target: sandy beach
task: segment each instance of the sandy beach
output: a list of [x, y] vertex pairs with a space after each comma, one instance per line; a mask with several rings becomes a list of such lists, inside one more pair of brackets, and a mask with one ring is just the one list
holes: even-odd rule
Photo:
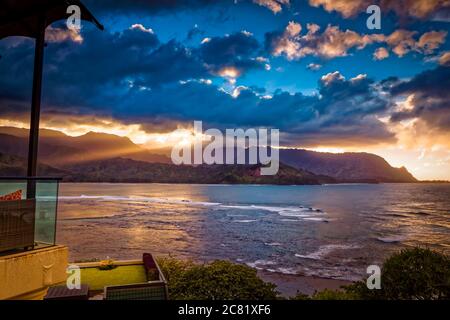
[[321, 291], [325, 289], [337, 290], [343, 286], [351, 284], [351, 281], [323, 278], [311, 276], [293, 275], [284, 274], [275, 272], [270, 272], [262, 270], [258, 270], [258, 276], [265, 281], [273, 283], [277, 285], [277, 288], [281, 295], [286, 298], [294, 296], [299, 292], [305, 294], [311, 295], [316, 291]]

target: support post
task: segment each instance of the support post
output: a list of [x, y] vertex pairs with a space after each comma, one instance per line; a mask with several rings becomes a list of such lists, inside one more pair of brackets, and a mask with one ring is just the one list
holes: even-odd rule
[[[41, 96], [42, 82], [43, 64], [45, 40], [45, 17], [41, 17], [38, 33], [36, 36], [35, 45], [35, 50], [32, 94], [31, 113], [29, 137], [28, 161], [27, 174], [28, 177], [35, 177], [37, 172], [38, 143], [39, 141], [39, 122], [40, 118]], [[36, 180], [28, 180], [27, 187], [27, 199], [34, 199], [36, 195]]]

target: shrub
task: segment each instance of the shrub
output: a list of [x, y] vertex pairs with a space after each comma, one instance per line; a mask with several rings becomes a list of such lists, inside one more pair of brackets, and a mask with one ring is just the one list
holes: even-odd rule
[[[311, 296], [300, 293], [290, 299], [301, 300], [332, 300], [381, 299], [385, 300], [450, 299], [450, 258], [438, 252], [421, 248], [403, 250], [391, 256], [384, 262], [381, 272], [381, 289], [368, 290], [365, 281], [360, 281], [336, 291], [327, 289], [315, 293]], [[227, 261], [217, 261], [207, 264], [199, 265], [189, 261], [185, 261], [167, 258], [157, 260], [168, 282], [170, 299], [205, 299], [216, 300], [223, 299], [250, 300], [273, 299], [277, 298], [276, 286], [265, 282], [258, 277], [256, 270], [246, 266], [232, 263]]]
[[300, 292], [298, 290], [297, 293], [295, 296], [288, 298], [291, 300], [312, 300], [311, 296], [308, 295]]
[[207, 264], [200, 265], [187, 261], [182, 261], [169, 258], [163, 258], [158, 261], [161, 268], [168, 282], [169, 293], [170, 299], [180, 300], [184, 299], [191, 300], [253, 300], [274, 299], [277, 297], [276, 286], [270, 283], [266, 283], [257, 276], [256, 270], [246, 266], [220, 260]]
[[336, 290], [324, 289], [325, 290], [316, 292], [312, 295], [311, 296], [301, 293], [297, 293], [297, 295], [290, 299], [295, 300], [357, 300], [358, 296], [353, 292], [348, 292], [344, 289], [340, 290]]
[[450, 258], [443, 254], [429, 249], [418, 248], [402, 250], [403, 251], [394, 254], [384, 262], [381, 274], [381, 290], [369, 290], [366, 285], [365, 281], [361, 281], [346, 287], [346, 292], [355, 295], [362, 299], [406, 300], [421, 300], [450, 299]]
[[313, 300], [354, 300], [358, 299], [358, 296], [352, 292], [349, 292], [345, 290], [333, 290], [325, 289], [325, 290], [318, 292], [314, 293], [312, 297]]

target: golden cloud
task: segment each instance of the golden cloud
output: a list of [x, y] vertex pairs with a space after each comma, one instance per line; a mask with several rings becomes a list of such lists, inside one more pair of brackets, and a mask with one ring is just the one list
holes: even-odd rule
[[[334, 26], [328, 25], [326, 29], [321, 33], [319, 32], [320, 28], [317, 24], [307, 24], [307, 33], [302, 35], [302, 27], [299, 23], [290, 21], [281, 36], [275, 37], [272, 41], [272, 54], [276, 56], [284, 55], [290, 60], [299, 59], [309, 55], [317, 56], [328, 59], [338, 57], [347, 56], [350, 49], [360, 50], [373, 43], [385, 43], [397, 56], [402, 57], [411, 51], [418, 52], [422, 54], [431, 54], [443, 44], [447, 35], [447, 31], [431, 31], [423, 34], [417, 39], [417, 32], [405, 30], [397, 30], [388, 36], [381, 34], [360, 34], [354, 31], [348, 29], [344, 31], [340, 30], [338, 26]], [[386, 58], [389, 54], [386, 48], [379, 48], [374, 55], [375, 59], [380, 60]]]
[[287, 6], [290, 4], [290, 0], [253, 0], [253, 2], [261, 6], [263, 6], [271, 10], [275, 14], [283, 10], [283, 6]]
[[376, 60], [381, 60], [385, 59], [389, 57], [389, 52], [386, 48], [382, 47], [380, 47], [375, 51], [373, 55], [375, 61]]
[[447, 52], [442, 53], [440, 57], [439, 58], [439, 64], [441, 65], [450, 66], [450, 51], [445, 51]]
[[79, 31], [72, 29], [52, 28], [54, 27], [50, 26], [46, 29], [45, 38], [46, 42], [63, 42], [69, 40], [74, 42], [81, 43], [83, 42], [83, 39]]
[[405, 17], [411, 17], [423, 19], [450, 8], [450, 0], [398, 0], [394, 1], [390, 0], [309, 0], [310, 5], [316, 7], [322, 6], [326, 11], [330, 12], [334, 11], [339, 12], [342, 16], [346, 18], [355, 16], [361, 13], [365, 13], [368, 6], [373, 5], [379, 5], [383, 13], [391, 11], [395, 12], [398, 16]]

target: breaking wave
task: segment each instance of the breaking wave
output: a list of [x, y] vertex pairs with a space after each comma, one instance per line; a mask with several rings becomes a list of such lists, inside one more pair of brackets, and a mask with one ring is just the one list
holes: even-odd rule
[[336, 250], [342, 250], [353, 249], [358, 248], [358, 246], [352, 245], [348, 245], [330, 244], [332, 245], [328, 245], [320, 246], [318, 250], [308, 254], [295, 254], [296, 257], [304, 259], [320, 260], [332, 252]]
[[322, 216], [326, 214], [325, 212], [318, 208], [299, 206], [274, 206], [256, 205], [236, 204], [238, 205], [230, 204], [225, 204], [218, 202], [192, 201], [187, 199], [161, 198], [157, 197], [122, 196], [100, 195], [96, 196], [86, 195], [81, 195], [79, 196], [60, 196], [59, 200], [63, 201], [80, 200], [120, 201], [141, 202], [167, 204], [179, 205], [198, 206], [212, 207], [220, 209], [233, 209], [242, 210], [265, 211], [279, 214], [280, 216], [292, 218], [299, 218], [314, 221], [329, 221], [327, 220], [316, 216]]

